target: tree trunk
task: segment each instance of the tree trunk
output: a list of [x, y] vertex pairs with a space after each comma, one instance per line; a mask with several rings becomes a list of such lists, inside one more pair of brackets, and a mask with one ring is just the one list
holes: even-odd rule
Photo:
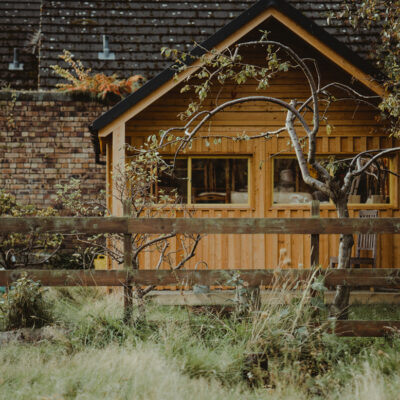
[[[137, 304], [138, 315], [137, 318], [136, 323], [142, 323], [144, 322], [146, 318], [145, 309], [145, 302], [144, 295], [145, 293], [141, 286], [137, 284], [135, 284], [135, 296]], [[138, 270], [139, 266], [137, 258], [134, 258], [132, 265], [133, 270]]]
[[[124, 234], [123, 239], [124, 266], [124, 270], [129, 271], [132, 267], [134, 262], [132, 248], [132, 234]], [[133, 301], [132, 292], [132, 286], [128, 284], [124, 286], [124, 321], [129, 324], [131, 322], [132, 316]], [[125, 199], [123, 206], [123, 213], [125, 217], [129, 217], [131, 214], [131, 205], [129, 201]]]
[[[348, 319], [350, 289], [351, 287], [338, 285], [336, 291], [335, 298], [330, 311], [330, 315], [338, 319]], [[340, 237], [339, 253], [338, 258], [338, 269], [350, 268], [350, 261], [351, 253], [354, 242], [353, 235], [349, 234], [341, 234]], [[348, 207], [348, 199], [345, 195], [344, 198], [340, 198], [336, 203], [337, 214], [339, 218], [349, 218]]]
[[[125, 323], [129, 324], [132, 322], [133, 306], [133, 298], [132, 285], [125, 285], [124, 288], [124, 318], [123, 318]], [[136, 261], [130, 257], [129, 259], [130, 263], [130, 268], [129, 267], [128, 269], [129, 264], [125, 263], [124, 267], [129, 271], [131, 267], [132, 268], [137, 270]], [[129, 244], [131, 247], [131, 244], [129, 240]]]
[[237, 286], [236, 291], [235, 302], [236, 300], [237, 308], [236, 313], [243, 316], [248, 314], [251, 311], [261, 310], [261, 295], [259, 286], [251, 287], [244, 286], [241, 284]]

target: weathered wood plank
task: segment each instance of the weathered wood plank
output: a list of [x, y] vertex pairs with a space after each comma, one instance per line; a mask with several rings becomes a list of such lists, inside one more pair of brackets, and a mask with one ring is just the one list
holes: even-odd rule
[[[311, 245], [310, 264], [311, 266], [315, 266], [319, 265], [319, 235], [317, 234], [312, 234], [311, 237]], [[320, 202], [317, 200], [313, 200], [311, 204], [311, 216], [314, 218], [319, 218], [320, 216]]]
[[[306, 269], [268, 270], [263, 269], [253, 270], [225, 270], [180, 270], [176, 271], [162, 270], [133, 270], [129, 271], [123, 270], [28, 270], [0, 271], [0, 286], [10, 285], [24, 273], [31, 279], [38, 280], [45, 286], [119, 286], [130, 285], [134, 282], [141, 285], [191, 285], [196, 284], [230, 286], [232, 278], [237, 275], [250, 286], [269, 285], [279, 282], [295, 282], [309, 279], [314, 271]], [[373, 286], [392, 288], [400, 288], [400, 269], [358, 269], [342, 270], [335, 269], [326, 271], [325, 278], [326, 286], [347, 285], [354, 287]]]
[[139, 219], [120, 217], [88, 217], [84, 218], [78, 217], [32, 217], [24, 218], [0, 217], [0, 233], [27, 233], [33, 231], [38, 232], [81, 233], [93, 234], [104, 233], [120, 233], [124, 234], [135, 233], [218, 233], [227, 234], [231, 233], [242, 234], [311, 234], [366, 233], [400, 233], [400, 218], [384, 218], [370, 219], [350, 218], [346, 219], [334, 218], [167, 218]]
[[122, 270], [23, 270], [11, 270], [7, 271], [0, 271], [0, 286], [8, 286], [18, 279], [24, 274], [26, 274], [28, 278], [39, 281], [45, 286], [123, 286], [128, 282], [129, 276], [129, 272]]
[[121, 233], [125, 234], [129, 233], [127, 226], [127, 218], [121, 217], [112, 217], [108, 218], [100, 217], [23, 217], [19, 218], [7, 217], [0, 217], [0, 233], [28, 233], [32, 232], [63, 233], [69, 234], [80, 233], [87, 233], [91, 234], [102, 233]]
[[[350, 296], [349, 305], [374, 305], [378, 304], [391, 305], [400, 305], [400, 291], [393, 292], [393, 291], [388, 292], [376, 291], [371, 292], [368, 288], [368, 290], [351, 290]], [[336, 292], [335, 290], [329, 290], [324, 293], [324, 298], [325, 304], [331, 304], [333, 303]]]
[[[210, 305], [228, 306], [236, 304], [235, 295], [235, 290], [213, 290], [208, 293], [194, 293], [190, 290], [179, 291], [167, 290], [163, 291], [155, 290], [148, 295], [154, 303], [161, 305], [180, 306], [178, 305], [203, 306], [212, 306]], [[351, 291], [349, 305], [355, 305], [366, 304], [370, 305], [381, 304], [386, 304], [400, 305], [400, 293], [373, 292], [369, 291]], [[260, 290], [261, 304], [277, 305], [290, 304], [294, 299], [302, 296], [301, 292], [294, 290]], [[336, 291], [329, 291], [324, 293], [324, 299], [326, 304], [332, 304]]]
[[24, 273], [31, 279], [40, 281], [45, 286], [119, 286], [128, 285], [134, 282], [141, 285], [191, 285], [196, 283], [206, 285], [220, 285], [229, 286], [230, 282], [235, 275], [239, 274], [241, 278], [251, 286], [263, 284], [267, 285], [272, 283], [276, 278], [283, 279], [288, 278], [298, 280], [308, 279], [312, 272], [309, 270], [281, 270], [277, 276], [274, 270], [181, 270], [174, 271], [164, 270], [137, 270], [133, 271], [119, 270], [27, 270], [15, 270], [13, 271], [0, 271], [0, 285], [4, 286], [9, 285]]
[[333, 287], [337, 285], [342, 285], [354, 287], [372, 286], [387, 288], [400, 288], [400, 269], [392, 269], [381, 268], [377, 269], [328, 269], [325, 273], [325, 285], [329, 287]]
[[380, 337], [387, 336], [393, 334], [398, 333], [400, 329], [400, 321], [368, 321], [346, 320], [340, 320], [334, 322], [334, 327], [332, 330], [337, 336], [346, 337]]

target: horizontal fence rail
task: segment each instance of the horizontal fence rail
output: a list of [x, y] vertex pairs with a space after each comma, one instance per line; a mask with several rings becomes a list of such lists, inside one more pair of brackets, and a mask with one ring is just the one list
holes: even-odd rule
[[327, 330], [338, 336], [343, 337], [379, 337], [390, 336], [394, 334], [398, 335], [400, 332], [400, 321], [375, 321], [353, 320], [338, 320], [333, 323], [333, 327]]
[[[307, 282], [316, 271], [310, 270], [295, 270], [248, 270], [168, 271], [142, 270], [132, 271], [112, 270], [30, 270], [0, 271], [0, 285], [9, 286], [24, 274], [31, 279], [39, 281], [45, 286], [125, 286], [130, 285], [134, 282], [140, 285], [191, 285], [196, 284], [219, 285], [232, 285], [232, 278], [238, 277], [250, 286], [255, 286], [263, 284], [269, 285], [281, 280], [295, 283], [301, 281]], [[325, 286], [342, 284], [354, 287], [372, 286], [400, 288], [400, 270], [396, 269], [353, 269], [349, 270], [323, 270]], [[376, 321], [342, 320], [328, 321], [321, 324], [321, 329], [341, 337], [382, 337], [400, 333], [400, 321]]]
[[323, 234], [396, 233], [400, 233], [400, 218], [373, 218], [369, 219], [359, 218], [237, 218], [139, 218], [117, 217], [26, 217], [22, 218], [10, 217], [0, 217], [0, 233], [27, 233], [31, 232], [62, 233], [72, 234], [77, 233], [87, 234], [118, 233], [124, 234], [143, 233], [155, 234], [160, 233], [198, 233], [221, 234]]
[[[0, 271], [0, 286], [11, 285], [25, 273], [31, 279], [39, 281], [45, 286], [124, 286], [133, 284], [165, 286], [174, 285], [186, 285], [190, 286], [197, 284], [216, 286], [234, 286], [234, 279], [240, 278], [243, 283], [251, 287], [263, 285], [271, 285], [277, 283], [308, 281], [316, 271], [310, 269], [298, 270], [294, 269], [280, 270], [260, 270], [179, 270], [175, 271], [165, 270], [34, 270], [6, 270]], [[372, 287], [393, 288], [400, 289], [400, 269], [329, 269], [321, 271], [325, 285], [329, 287], [340, 285], [348, 286], [356, 288], [368, 286]]]
[[[311, 234], [312, 251], [311, 258], [311, 265], [318, 265], [319, 234], [362, 234], [366, 233], [387, 234], [400, 233], [400, 218], [373, 218], [369, 219], [353, 218], [319, 218], [319, 207], [315, 207], [312, 218], [166, 218], [137, 219], [124, 217], [30, 217], [25, 218], [7, 217], [0, 217], [0, 235], [16, 233], [28, 234], [35, 233], [88, 234], [116, 233], [123, 234], [126, 244], [130, 244], [130, 235], [138, 233], [160, 234], [167, 233], [251, 234]], [[124, 286], [125, 302], [129, 291], [133, 284], [163, 286], [193, 286], [194, 284], [225, 287], [234, 286], [240, 276], [241, 282], [250, 287], [277, 285], [285, 285], [300, 282], [308, 282], [315, 274], [323, 276], [325, 286], [330, 287], [342, 285], [354, 288], [369, 287], [400, 289], [400, 269], [329, 269], [316, 272], [312, 269], [304, 270], [248, 270], [244, 269], [234, 270], [133, 270], [129, 268], [122, 270], [13, 270], [0, 271], [0, 286], [10, 286], [24, 274], [45, 286]], [[400, 332], [400, 321], [339, 321], [324, 323], [326, 330], [341, 336], [365, 337], [372, 336], [383, 336]], [[125, 268], [130, 266], [131, 250], [124, 245]]]

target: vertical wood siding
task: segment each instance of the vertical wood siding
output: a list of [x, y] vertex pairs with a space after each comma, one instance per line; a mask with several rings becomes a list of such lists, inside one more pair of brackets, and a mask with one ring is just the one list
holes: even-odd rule
[[[231, 205], [195, 206], [193, 217], [271, 217], [294, 218], [308, 217], [310, 205], [297, 205], [289, 206], [272, 204], [272, 164], [274, 155], [295, 155], [288, 145], [289, 138], [285, 133], [267, 140], [232, 141], [224, 138], [220, 144], [207, 147], [204, 141], [195, 140], [191, 149], [181, 155], [249, 155], [251, 159], [251, 203], [249, 207]], [[210, 269], [233, 268], [273, 268], [279, 265], [280, 254], [286, 253], [292, 268], [310, 268], [310, 237], [306, 235], [230, 235], [207, 235], [200, 243], [195, 259], [189, 263], [188, 268], [193, 268], [199, 260], [206, 261]], [[331, 135], [327, 134], [325, 123], [321, 122], [320, 135], [317, 140], [317, 153], [321, 155], [335, 155], [352, 154], [368, 149], [392, 146], [393, 139], [386, 137], [384, 130], [377, 122], [375, 111], [364, 105], [357, 106], [353, 103], [344, 101], [334, 104], [328, 114], [329, 123], [333, 128]], [[200, 135], [210, 132], [215, 135], [224, 135], [233, 137], [243, 134], [251, 135], [281, 127], [284, 123], [285, 113], [276, 106], [266, 103], [255, 102], [235, 106], [215, 116], [210, 124], [200, 131]], [[158, 100], [126, 124], [126, 133], [133, 145], [141, 145], [146, 136], [171, 127], [184, 124], [176, 116], [183, 111], [190, 100], [190, 94], [180, 94], [180, 87]], [[301, 99], [309, 96], [309, 92], [299, 72], [291, 71], [275, 79], [268, 90], [268, 95], [282, 98], [288, 100], [294, 98]], [[381, 235], [378, 242], [378, 267], [400, 267], [400, 245], [395, 236]], [[242, 96], [258, 93], [254, 84], [249, 83], [243, 86], [226, 85], [215, 101], [220, 87], [213, 89], [205, 108], [210, 108], [225, 101]], [[338, 236], [322, 236], [320, 244], [320, 261], [325, 268], [331, 256], [338, 255]], [[398, 185], [393, 178], [392, 205], [370, 205], [370, 208], [378, 208], [380, 217], [400, 216], [398, 204]], [[321, 69], [327, 82], [343, 78], [344, 73], [332, 65], [323, 61]], [[156, 265], [156, 255], [147, 254], [142, 260], [142, 267], [150, 269]], [[321, 205], [321, 217], [335, 217], [336, 213], [332, 205]], [[359, 208], [350, 205], [350, 215], [357, 217]], [[395, 170], [399, 171], [399, 160], [395, 157], [394, 162]]]

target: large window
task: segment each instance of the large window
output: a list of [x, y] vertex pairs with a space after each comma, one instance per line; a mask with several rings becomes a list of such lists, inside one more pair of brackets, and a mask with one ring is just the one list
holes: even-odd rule
[[[273, 162], [273, 204], [290, 204], [309, 203], [314, 199], [319, 200], [323, 203], [328, 203], [329, 199], [320, 192], [315, 190], [310, 187], [303, 181], [298, 163], [295, 158], [275, 158]], [[387, 171], [390, 170], [390, 158], [383, 158], [379, 160], [379, 167], [372, 165], [366, 173], [355, 179], [352, 185], [349, 198], [349, 203], [362, 204], [379, 204], [390, 203], [390, 177]], [[342, 179], [344, 178], [346, 167], [345, 163], [335, 162], [333, 164], [336, 169], [336, 176]], [[315, 171], [313, 176], [318, 177]]]
[[[249, 169], [250, 161], [249, 157], [225, 157], [221, 158], [201, 157], [190, 157], [177, 159], [173, 170], [162, 173], [158, 185], [158, 190], [162, 189], [165, 194], [175, 189], [178, 191], [179, 198], [182, 203], [193, 204], [238, 204], [245, 205], [249, 204]], [[165, 160], [172, 165], [173, 160]]]

